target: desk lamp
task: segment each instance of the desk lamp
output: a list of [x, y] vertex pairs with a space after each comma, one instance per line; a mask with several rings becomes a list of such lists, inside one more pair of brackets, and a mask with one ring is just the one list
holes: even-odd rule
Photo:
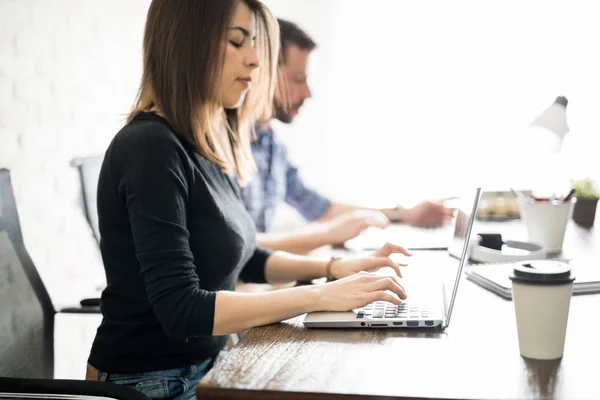
[[552, 104], [538, 115], [530, 124], [530, 134], [535, 141], [534, 145], [547, 154], [553, 154], [560, 151], [564, 139], [569, 130], [567, 123], [566, 113], [566, 109], [568, 102], [567, 98], [563, 96], [559, 96]]

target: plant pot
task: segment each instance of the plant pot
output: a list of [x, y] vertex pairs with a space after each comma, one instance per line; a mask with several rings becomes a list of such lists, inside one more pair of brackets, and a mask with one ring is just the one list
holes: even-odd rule
[[594, 223], [598, 199], [577, 198], [574, 208], [572, 218], [578, 225], [585, 227], [592, 227]]

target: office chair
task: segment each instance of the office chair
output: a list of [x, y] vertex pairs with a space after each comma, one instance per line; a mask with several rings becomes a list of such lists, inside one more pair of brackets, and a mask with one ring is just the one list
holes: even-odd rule
[[[100, 235], [96, 200], [97, 194], [97, 188], [100, 171], [103, 160], [103, 156], [97, 156], [81, 157], [71, 160], [71, 166], [77, 169], [79, 177], [84, 214], [94, 237], [98, 245], [100, 244]], [[100, 298], [88, 298], [81, 300], [80, 304], [84, 306], [99, 307], [100, 303]]]
[[[14, 243], [19, 243], [24, 247], [24, 242], [17, 208], [10, 176], [10, 172], [6, 169], [0, 169], [0, 218], [3, 218], [6, 231], [10, 236]], [[99, 299], [96, 304], [83, 305], [87, 302], [82, 300], [82, 306], [74, 306], [61, 309], [60, 312], [65, 313], [100, 313]], [[49, 305], [51, 303], [48, 297]], [[37, 277], [37, 272], [34, 273]]]
[[149, 398], [142, 393], [128, 387], [104, 382], [97, 382], [78, 380], [62, 380], [0, 377], [0, 400], [7, 399], [13, 400], [24, 399], [51, 399], [56, 400], [60, 399], [79, 400], [148, 400]]
[[127, 400], [148, 399], [145, 395], [130, 388], [103, 382], [92, 382], [76, 380], [53, 380], [54, 372], [54, 322], [56, 312], [46, 289], [25, 247], [20, 226], [8, 170], [0, 168], [0, 361], [0, 398], [55, 398], [59, 395], [83, 399], [98, 396]]
[[77, 168], [79, 176], [84, 212], [87, 221], [97, 242], [100, 243], [100, 237], [96, 199], [97, 197], [97, 188], [100, 171], [103, 160], [103, 156], [90, 156], [77, 158], [71, 161], [71, 166]]

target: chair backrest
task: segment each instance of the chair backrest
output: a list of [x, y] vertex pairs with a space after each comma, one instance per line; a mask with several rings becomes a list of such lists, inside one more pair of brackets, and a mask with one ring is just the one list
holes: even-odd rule
[[71, 164], [77, 168], [79, 174], [83, 204], [86, 218], [98, 243], [100, 242], [100, 238], [98, 218], [96, 196], [97, 198], [97, 189], [100, 172], [103, 160], [103, 156], [90, 156], [74, 159]]
[[78, 400], [149, 400], [145, 394], [127, 386], [97, 381], [71, 380], [27, 379], [6, 378], [0, 377], [0, 399], [18, 400], [45, 399], [59, 400], [63, 399]]
[[55, 312], [52, 302], [34, 265], [25, 248], [9, 172], [5, 169], [0, 169], [0, 376], [11, 377], [44, 378], [52, 378], [54, 371], [54, 318]]
[[22, 242], [23, 240], [18, 213], [16, 211], [16, 202], [10, 178], [10, 172], [5, 169], [0, 169], [0, 218], [4, 218], [6, 229], [10, 231], [11, 236], [18, 238]]

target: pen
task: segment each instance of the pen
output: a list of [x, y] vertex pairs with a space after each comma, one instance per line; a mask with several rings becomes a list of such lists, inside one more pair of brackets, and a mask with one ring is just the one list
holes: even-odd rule
[[575, 189], [573, 189], [575, 188], [571, 189], [567, 195], [563, 200], [563, 202], [565, 202], [569, 201], [574, 194], [575, 193]]

